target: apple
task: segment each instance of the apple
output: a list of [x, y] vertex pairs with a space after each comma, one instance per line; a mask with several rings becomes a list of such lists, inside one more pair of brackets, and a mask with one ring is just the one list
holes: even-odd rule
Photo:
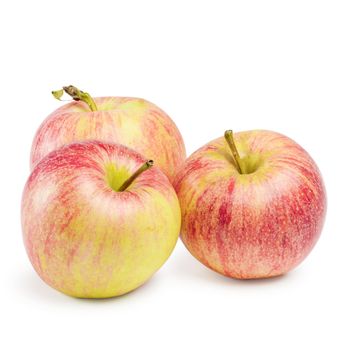
[[25, 247], [32, 265], [41, 278], [52, 287], [70, 296], [89, 298], [103, 298], [117, 296], [128, 292], [140, 286], [154, 274], [168, 258], [174, 248], [180, 231], [181, 215], [177, 196], [167, 177], [156, 167], [151, 167], [153, 161], [148, 161], [138, 153], [122, 145], [97, 141], [87, 141], [79, 143], [72, 143], [50, 153], [39, 162], [33, 170], [25, 186], [22, 199], [22, 226]]
[[53, 93], [56, 98], [60, 98], [64, 91], [76, 100], [59, 108], [46, 118], [37, 131], [32, 144], [30, 164], [32, 169], [45, 155], [63, 145], [74, 142], [95, 139], [103, 141], [123, 144], [134, 149], [149, 159], [153, 159], [171, 181], [178, 168], [184, 161], [186, 157], [184, 143], [181, 135], [174, 122], [168, 117], [166, 113], [152, 103], [140, 98], [124, 97], [99, 97], [93, 98], [87, 93], [79, 90], [73, 86], [69, 86]]
[[225, 136], [210, 142], [195, 152], [188, 158], [176, 177], [175, 186], [182, 211], [182, 225], [180, 237], [191, 254], [206, 266], [226, 276], [241, 279], [265, 278], [285, 274], [299, 264], [310, 252], [319, 238], [324, 221], [326, 209], [326, 195], [322, 177], [316, 164], [306, 151], [291, 139], [276, 132], [259, 130], [236, 133], [234, 140], [232, 131], [226, 131]]

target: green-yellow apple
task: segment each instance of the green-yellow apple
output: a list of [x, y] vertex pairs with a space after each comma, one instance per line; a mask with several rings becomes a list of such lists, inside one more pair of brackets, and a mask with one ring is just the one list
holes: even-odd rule
[[181, 239], [192, 255], [208, 267], [224, 275], [241, 279], [264, 278], [284, 274], [299, 264], [309, 253], [318, 239], [323, 225], [326, 209], [326, 197], [324, 185], [318, 167], [306, 151], [288, 137], [271, 131], [256, 130], [238, 133], [233, 137], [232, 131], [227, 131], [224, 137], [218, 138], [198, 150], [189, 157], [175, 179], [175, 186], [182, 210], [182, 218]]
[[156, 167], [149, 168], [153, 163], [133, 150], [121, 145], [96, 141], [87, 141], [79, 143], [72, 143], [50, 153], [35, 166], [25, 186], [22, 199], [22, 226], [25, 246], [32, 265], [41, 278], [52, 287], [68, 295], [87, 298], [101, 298], [117, 296], [129, 292], [144, 283], [164, 263], [171, 253], [176, 243], [180, 229], [181, 215], [177, 196], [167, 177]]
[[[73, 86], [63, 87], [67, 94], [71, 95], [75, 101], [62, 106], [49, 115], [39, 128], [32, 143], [31, 158], [31, 169], [47, 154], [63, 145], [73, 142], [95, 139], [103, 141], [123, 144], [134, 149], [149, 159], [153, 159], [171, 181], [178, 168], [185, 161], [185, 147], [181, 134], [173, 121], [168, 117], [166, 113], [152, 103], [140, 98], [122, 97], [99, 97], [93, 98], [87, 93], [79, 90]], [[58, 98], [62, 95], [63, 89], [52, 93]]]

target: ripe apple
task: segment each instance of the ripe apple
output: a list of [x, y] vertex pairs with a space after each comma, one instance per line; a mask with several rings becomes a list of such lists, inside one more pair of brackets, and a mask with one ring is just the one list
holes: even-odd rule
[[[103, 141], [123, 144], [134, 149], [149, 159], [153, 159], [171, 181], [178, 168], [184, 161], [186, 157], [184, 143], [181, 135], [174, 122], [168, 117], [166, 113], [152, 103], [140, 98], [122, 97], [97, 97], [93, 99], [88, 93], [79, 90], [73, 86], [63, 87], [65, 92], [73, 97], [74, 101], [59, 108], [46, 118], [39, 128], [32, 143], [31, 156], [31, 169], [47, 154], [63, 145], [74, 142], [95, 139]], [[52, 92], [58, 99], [63, 94], [63, 90]]]
[[176, 194], [167, 177], [156, 167], [147, 170], [152, 165], [151, 161], [146, 162], [141, 155], [125, 146], [97, 141], [86, 141], [81, 143], [73, 143], [50, 153], [37, 164], [26, 183], [22, 199], [22, 223], [24, 242], [30, 260], [35, 270], [44, 281], [55, 289], [72, 296], [88, 298], [101, 298], [117, 296], [128, 292], [143, 284], [167, 260], [175, 245], [180, 231], [181, 217], [180, 208]]
[[299, 264], [309, 253], [318, 239], [323, 225], [326, 209], [326, 195], [321, 175], [315, 163], [305, 150], [289, 138], [271, 131], [257, 130], [237, 133], [234, 141], [232, 131], [227, 131], [224, 137], [218, 138], [198, 150], [188, 158], [175, 179], [175, 186], [182, 211], [182, 220], [181, 237], [185, 245], [192, 255], [208, 267], [226, 276], [242, 279], [265, 278], [284, 274]]

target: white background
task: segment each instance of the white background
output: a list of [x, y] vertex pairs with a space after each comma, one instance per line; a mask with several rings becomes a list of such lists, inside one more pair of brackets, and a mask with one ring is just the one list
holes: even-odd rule
[[[0, 2], [0, 60], [1, 220], [0, 349], [296, 349], [349, 349], [350, 277], [349, 186], [350, 156], [348, 119], [350, 114], [350, 1], [280, 1], [151, 1], [16, 1]], [[324, 176], [328, 194], [328, 215], [321, 238], [311, 255], [294, 271], [283, 277], [269, 280], [237, 281], [223, 277], [207, 269], [189, 255], [180, 240], [172, 256], [154, 278], [133, 293], [115, 299], [96, 301], [70, 298], [46, 286], [33, 271], [23, 247], [20, 224], [20, 201], [22, 189], [29, 173], [29, 155], [32, 138], [43, 118], [62, 104], [52, 98], [49, 91], [72, 83], [96, 96], [114, 95], [143, 97], [156, 103], [175, 120], [185, 140], [188, 154], [230, 128], [236, 131], [259, 128], [271, 129], [289, 135], [308, 150], [318, 164]]]

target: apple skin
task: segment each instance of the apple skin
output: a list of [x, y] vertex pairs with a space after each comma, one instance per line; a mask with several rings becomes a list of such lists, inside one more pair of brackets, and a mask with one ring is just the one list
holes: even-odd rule
[[145, 162], [144, 158], [136, 152], [122, 145], [105, 143], [98, 141], [89, 141], [67, 145], [50, 153], [39, 162], [31, 174], [25, 186], [22, 199], [22, 228], [25, 247], [32, 265], [41, 278], [52, 287], [70, 296], [86, 298], [103, 298], [117, 296], [128, 292], [143, 284], [167, 260], [175, 245], [180, 231], [181, 219], [180, 208], [176, 194], [167, 177], [155, 166], [145, 171], [123, 192], [114, 191], [111, 187], [120, 185]]
[[285, 274], [299, 264], [310, 252], [319, 238], [323, 226], [326, 209], [326, 193], [321, 175], [315, 163], [305, 150], [286, 136], [271, 131], [255, 130], [235, 134], [235, 143], [243, 162], [258, 170], [249, 174], [239, 174], [233, 164], [233, 158], [228, 145], [223, 137], [216, 139], [198, 150], [188, 158], [175, 179], [175, 186], [182, 210], [182, 225], [180, 237], [191, 254], [206, 266], [226, 276], [241, 279], [266, 278]]
[[64, 105], [56, 110], [46, 118], [39, 128], [34, 138], [32, 145], [30, 163], [31, 169], [48, 153], [64, 145], [74, 142], [96, 139], [103, 141], [123, 144], [135, 150], [143, 155], [148, 159], [153, 159], [165, 174], [172, 180], [175, 174], [186, 158], [185, 146], [181, 134], [173, 121], [168, 117], [166, 113], [152, 103], [140, 98], [122, 97], [98, 97], [94, 99], [99, 111], [91, 111], [85, 102], [79, 101], [74, 101]]

